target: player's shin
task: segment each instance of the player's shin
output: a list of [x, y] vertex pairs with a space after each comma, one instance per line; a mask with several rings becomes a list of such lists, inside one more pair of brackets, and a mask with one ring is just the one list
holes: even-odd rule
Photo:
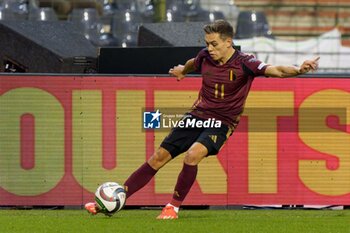
[[133, 174], [131, 174], [124, 184], [126, 194], [127, 198], [131, 196], [134, 193], [146, 185], [152, 178], [157, 172], [157, 170], [153, 169], [146, 161], [142, 166], [137, 169]]
[[198, 167], [197, 165], [189, 165], [185, 163], [184, 163], [183, 167], [178, 177], [174, 192], [173, 197], [170, 203], [172, 205], [175, 207], [180, 207], [180, 206], [190, 190], [196, 178]]

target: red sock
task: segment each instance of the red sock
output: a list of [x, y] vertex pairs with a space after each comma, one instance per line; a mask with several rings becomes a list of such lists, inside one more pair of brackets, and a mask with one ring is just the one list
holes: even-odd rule
[[153, 177], [157, 172], [158, 171], [154, 169], [146, 162], [140, 167], [131, 175], [129, 177], [124, 184], [127, 197], [127, 198], [131, 196], [134, 193], [146, 185]]
[[184, 163], [183, 167], [178, 177], [178, 178], [172, 200], [170, 203], [174, 206], [179, 207], [187, 195], [191, 188], [196, 178], [198, 167], [197, 165], [188, 165]]

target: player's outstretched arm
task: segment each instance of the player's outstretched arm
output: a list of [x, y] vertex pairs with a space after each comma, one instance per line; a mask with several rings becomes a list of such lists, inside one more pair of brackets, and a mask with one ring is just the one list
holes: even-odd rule
[[301, 66], [300, 67], [292, 66], [268, 66], [265, 71], [265, 76], [272, 77], [284, 78], [289, 77], [293, 77], [299, 75], [304, 74], [310, 71], [314, 71], [317, 70], [318, 66], [318, 62], [320, 58], [321, 57], [317, 57], [317, 58], [310, 60], [305, 60]]
[[194, 63], [195, 59], [193, 58], [191, 59], [190, 59], [184, 64], [186, 65], [180, 65], [175, 66], [169, 70], [169, 74], [176, 77], [178, 81], [182, 80], [185, 76], [186, 74], [195, 70], [195, 66]]

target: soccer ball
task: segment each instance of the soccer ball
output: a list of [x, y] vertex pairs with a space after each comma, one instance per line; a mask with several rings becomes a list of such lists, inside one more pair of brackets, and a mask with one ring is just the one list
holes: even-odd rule
[[98, 187], [95, 193], [95, 199], [96, 203], [102, 212], [108, 215], [111, 215], [119, 211], [124, 207], [126, 200], [126, 194], [123, 186], [122, 186], [115, 182], [106, 182]]

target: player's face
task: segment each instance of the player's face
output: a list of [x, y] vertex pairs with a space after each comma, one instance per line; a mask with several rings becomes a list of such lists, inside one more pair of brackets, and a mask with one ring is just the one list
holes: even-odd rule
[[218, 33], [210, 33], [212, 34], [207, 34], [205, 35], [205, 39], [208, 51], [213, 60], [220, 62], [220, 61], [225, 60], [229, 51], [228, 49], [231, 47], [232, 47], [232, 39], [228, 38], [226, 39], [222, 39]]

